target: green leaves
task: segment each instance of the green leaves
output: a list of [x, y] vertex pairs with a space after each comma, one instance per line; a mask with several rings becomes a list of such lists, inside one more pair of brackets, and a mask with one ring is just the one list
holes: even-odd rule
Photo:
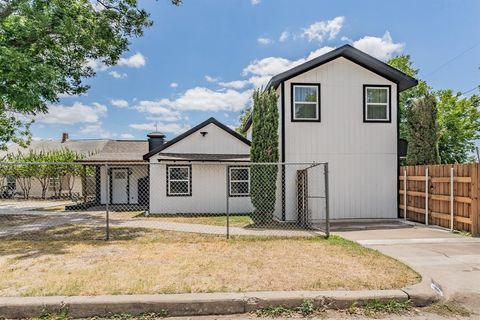
[[[10, 120], [11, 114], [18, 114], [30, 116], [47, 111], [47, 104], [57, 102], [60, 94], [78, 95], [86, 92], [89, 88], [82, 80], [93, 76], [96, 72], [86, 63], [91, 60], [98, 60], [107, 65], [114, 65], [124, 51], [128, 50], [129, 38], [142, 36], [144, 29], [152, 25], [147, 12], [139, 7], [136, 0], [14, 0], [0, 1], [0, 121], [5, 122], [8, 130], [0, 130], [0, 148], [4, 147], [5, 143], [15, 138], [20, 139], [29, 137], [23, 133], [28, 130], [28, 121]], [[180, 5], [180, 0], [170, 0], [175, 5]]]

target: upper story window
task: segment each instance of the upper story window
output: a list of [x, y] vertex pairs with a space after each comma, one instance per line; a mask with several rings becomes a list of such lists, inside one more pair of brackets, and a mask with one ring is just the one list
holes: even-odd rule
[[391, 111], [390, 90], [390, 85], [364, 85], [364, 122], [390, 122]]
[[292, 121], [320, 121], [320, 84], [310, 84], [292, 83], [291, 91], [292, 93], [292, 104], [291, 108], [292, 116]]
[[167, 166], [167, 196], [191, 196], [191, 166]]

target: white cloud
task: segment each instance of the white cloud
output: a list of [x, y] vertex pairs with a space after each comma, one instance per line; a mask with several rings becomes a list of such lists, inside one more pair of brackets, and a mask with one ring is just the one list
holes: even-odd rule
[[303, 29], [302, 37], [306, 37], [310, 41], [316, 40], [320, 42], [324, 41], [326, 38], [330, 39], [334, 39], [341, 29], [346, 18], [342, 16], [338, 16], [331, 20], [325, 21], [319, 21], [312, 24], [307, 28]]
[[123, 133], [118, 136], [122, 139], [125, 139], [130, 140], [135, 138], [134, 135], [133, 135], [129, 133]]
[[111, 99], [110, 102], [113, 106], [115, 106], [119, 108], [124, 108], [128, 107], [129, 104], [128, 101], [127, 101], [123, 99]]
[[260, 0], [250, 0], [251, 4], [255, 6], [256, 5], [260, 3], [262, 1]]
[[285, 31], [283, 31], [280, 36], [279, 39], [280, 42], [285, 42], [289, 37], [289, 32]]
[[84, 127], [79, 130], [79, 134], [83, 136], [90, 136], [102, 138], [108, 138], [112, 137], [112, 134], [108, 131], [102, 127], [101, 123], [97, 124], [91, 125], [88, 125]]
[[152, 119], [164, 121], [176, 121], [180, 119], [181, 115], [179, 111], [172, 110], [166, 107], [165, 98], [157, 101], [150, 101], [146, 100], [140, 101], [135, 105], [135, 109], [140, 112], [148, 113], [149, 114], [155, 116], [155, 118], [150, 118]]
[[366, 36], [358, 40], [353, 42], [354, 47], [383, 61], [385, 61], [393, 57], [394, 55], [402, 52], [404, 48], [405, 44], [403, 43], [394, 43], [391, 36], [387, 30], [382, 38], [370, 36]]
[[350, 38], [346, 36], [342, 36], [340, 40], [343, 41], [348, 42], [350, 43], [354, 41]]
[[104, 71], [108, 69], [109, 67], [100, 60], [98, 59], [88, 59], [86, 65], [91, 68], [96, 72], [100, 71]]
[[101, 117], [105, 116], [107, 112], [107, 108], [106, 106], [95, 102], [90, 105], [86, 105], [80, 102], [75, 102], [72, 106], [54, 105], [49, 106], [49, 112], [45, 114], [40, 114], [36, 116], [36, 120], [41, 123], [54, 124], [64, 124], [87, 123], [97, 123]]
[[245, 87], [245, 86], [249, 84], [249, 81], [247, 80], [235, 80], [237, 81], [223, 82], [219, 82], [218, 85], [219, 85], [226, 88], [241, 89]]
[[218, 82], [219, 80], [219, 78], [211, 77], [213, 76], [206, 75], [205, 78], [208, 82], [213, 83]]
[[181, 110], [212, 111], [241, 111], [250, 101], [252, 90], [246, 90], [242, 92], [230, 89], [221, 92], [212, 90], [204, 87], [195, 87], [186, 91], [178, 98], [174, 100], [167, 99], [165, 98], [157, 101], [157, 105], [166, 108]]
[[173, 88], [177, 88], [178, 87], [178, 83], [175, 82], [171, 82], [173, 83], [170, 83], [170, 87]]
[[145, 58], [141, 53], [137, 52], [137, 53], [127, 58], [120, 58], [117, 65], [135, 68], [139, 68], [145, 66], [146, 62]]
[[274, 42], [273, 41], [273, 40], [269, 38], [263, 37], [259, 37], [257, 40], [257, 42], [263, 45], [268, 45]]
[[126, 73], [122, 73], [115, 71], [110, 71], [109, 74], [110, 75], [114, 78], [118, 79], [122, 79], [127, 77], [127, 74]]
[[168, 133], [179, 134], [184, 132], [191, 128], [187, 125], [182, 125], [175, 123], [169, 123], [167, 124], [159, 122], [150, 122], [152, 123], [130, 124], [129, 127], [131, 128], [142, 131], [153, 131], [157, 130], [161, 132]]

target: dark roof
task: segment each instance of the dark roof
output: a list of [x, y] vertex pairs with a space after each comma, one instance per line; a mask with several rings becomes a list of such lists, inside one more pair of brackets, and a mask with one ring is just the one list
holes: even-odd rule
[[8, 154], [26, 154], [30, 152], [43, 152], [58, 151], [64, 149], [68, 149], [70, 150], [86, 156], [90, 154], [97, 153], [104, 148], [105, 144], [110, 140], [106, 139], [81, 139], [77, 140], [68, 140], [62, 143], [61, 140], [33, 140], [27, 148], [23, 148], [17, 144], [10, 145], [6, 151], [0, 151], [0, 159], [4, 158]]
[[[414, 78], [409, 76], [401, 71], [357, 49], [350, 45], [347, 44], [338, 48], [304, 63], [272, 77], [265, 89], [267, 90], [272, 87], [277, 88], [281, 83], [310, 70], [340, 57], [343, 57], [379, 75], [393, 82], [398, 84], [398, 88], [399, 92], [403, 91], [417, 85], [418, 81]], [[244, 133], [251, 126], [252, 120], [251, 122], [252, 115], [251, 114], [243, 129]]]
[[158, 161], [222, 161], [245, 162], [249, 162], [250, 154], [206, 154], [184, 153], [160, 153]]
[[280, 83], [321, 65], [331, 61], [340, 57], [343, 57], [389, 80], [398, 84], [399, 91], [403, 91], [418, 84], [417, 80], [409, 76], [397, 69], [359, 50], [348, 44], [347, 44], [304, 63], [272, 77], [266, 87], [267, 90], [271, 87], [277, 87]]
[[143, 156], [144, 161], [145, 160], [176, 143], [187, 137], [202, 128], [210, 124], [214, 124], [233, 136], [246, 144], [250, 146], [250, 141], [235, 131], [231, 129], [227, 126], [215, 119], [212, 117], [194, 127], [180, 135], [164, 144], [154, 149]]
[[143, 154], [148, 153], [148, 141], [144, 140], [108, 140], [102, 149], [98, 152], [78, 162], [144, 162], [143, 158]]

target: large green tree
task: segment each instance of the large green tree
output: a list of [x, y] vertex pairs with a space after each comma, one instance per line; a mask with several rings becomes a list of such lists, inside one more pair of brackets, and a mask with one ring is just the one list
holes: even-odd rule
[[473, 161], [473, 153], [475, 149], [475, 140], [480, 138], [479, 129], [480, 131], [480, 97], [476, 95], [469, 97], [462, 97], [461, 93], [455, 93], [451, 90], [441, 90], [437, 92], [438, 100], [437, 108], [438, 110], [438, 122], [440, 130], [439, 150], [442, 163], [459, 163]]
[[[6, 0], [0, 2], [0, 148], [4, 149], [8, 141], [22, 142], [25, 138], [29, 138], [29, 120], [24, 118], [40, 113], [47, 112], [47, 104], [57, 102], [61, 94], [75, 95], [85, 93], [89, 87], [83, 83], [84, 78], [92, 77], [95, 73], [87, 61], [99, 61], [107, 66], [116, 64], [122, 53], [128, 49], [129, 38], [142, 36], [145, 28], [149, 27], [152, 23], [147, 12], [139, 7], [137, 0]], [[170, 0], [177, 6], [182, 0]]]
[[[409, 132], [407, 122], [407, 108], [414, 100], [419, 98], [427, 94], [430, 89], [426, 82], [420, 79], [418, 85], [412, 88], [406, 90], [400, 93], [399, 105], [400, 121], [400, 138], [409, 140]], [[410, 76], [418, 79], [417, 74], [418, 76], [419, 69], [414, 68], [410, 55], [399, 55], [389, 60], [387, 63], [391, 66], [401, 71]]]
[[256, 224], [266, 224], [272, 221], [273, 213], [275, 208], [276, 196], [276, 191], [278, 168], [278, 164], [254, 164], [257, 163], [276, 163], [279, 161], [278, 134], [278, 127], [279, 117], [277, 103], [278, 96], [272, 87], [270, 90], [265, 91], [255, 90], [253, 95], [252, 142], [250, 153], [250, 157], [252, 164], [250, 168], [251, 180], [251, 199], [255, 209], [252, 218]]
[[406, 124], [410, 136], [407, 157], [407, 164], [412, 165], [436, 164], [440, 162], [438, 145], [439, 137], [439, 131], [437, 119], [437, 105], [435, 96], [432, 94], [427, 94], [416, 99], [406, 110], [407, 116]]

